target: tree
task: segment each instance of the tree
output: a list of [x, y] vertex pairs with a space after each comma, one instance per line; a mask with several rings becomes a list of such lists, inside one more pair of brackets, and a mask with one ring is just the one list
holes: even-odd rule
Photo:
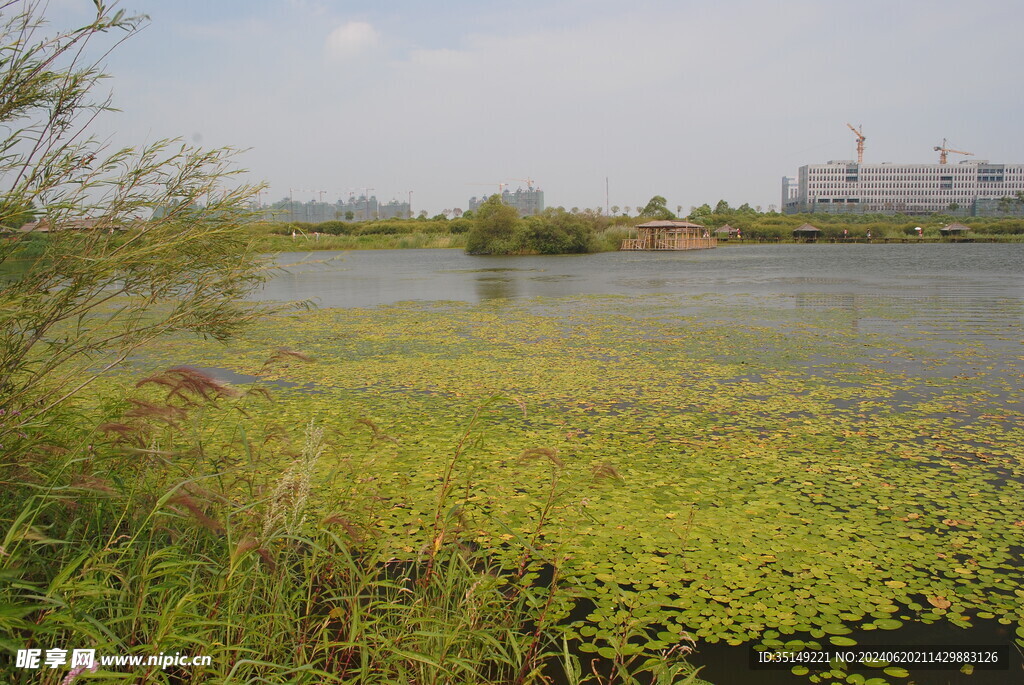
[[722, 198], [717, 204], [714, 210], [714, 214], [722, 214], [726, 213], [730, 211], [730, 207], [727, 201]]
[[496, 194], [489, 197], [476, 211], [474, 227], [467, 236], [466, 252], [470, 254], [506, 254], [515, 251], [514, 239], [520, 220], [518, 212], [515, 208], [503, 203], [500, 196]]
[[613, 205], [610, 209], [612, 215], [617, 215], [620, 211], [620, 207], [617, 205]]
[[649, 217], [654, 219], [667, 220], [676, 219], [675, 215], [667, 208], [667, 201], [663, 196], [656, 195], [650, 199], [644, 208], [640, 212], [640, 216]]
[[[43, 242], [43, 254], [0, 291], [0, 442], [6, 455], [18, 454], [18, 443], [33, 440], [33, 428], [101, 375], [121, 363], [140, 346], [166, 333], [187, 332], [222, 339], [260, 314], [261, 308], [245, 299], [267, 274], [242, 228], [249, 217], [247, 206], [259, 188], [243, 185], [230, 188], [234, 152], [224, 149], [204, 152], [175, 141], [161, 141], [145, 147], [110, 151], [87, 133], [95, 117], [111, 109], [110, 97], [95, 97], [102, 74], [96, 63], [87, 61], [92, 42], [113, 34], [115, 46], [138, 30], [145, 19], [114, 12], [97, 0], [95, 18], [83, 27], [42, 37], [44, 3], [12, 1], [0, 5], [7, 14], [0, 27], [0, 207], [31, 208], [49, 229]], [[39, 237], [26, 232], [0, 244], [0, 265], [24, 252], [30, 242], [39, 244]]]
[[546, 209], [542, 215], [528, 217], [522, 221], [521, 236], [516, 247], [525, 252], [544, 254], [565, 254], [590, 252], [593, 247], [594, 233], [592, 220], [597, 214], [586, 214], [572, 213], [557, 209]]
[[712, 218], [712, 210], [709, 205], [706, 203], [692, 210], [688, 218], [692, 221], [697, 223], [704, 224], [708, 223]]

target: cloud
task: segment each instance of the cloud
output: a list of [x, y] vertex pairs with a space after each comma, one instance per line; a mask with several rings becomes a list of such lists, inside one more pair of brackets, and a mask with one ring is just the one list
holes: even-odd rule
[[347, 59], [374, 48], [380, 43], [380, 37], [378, 33], [368, 22], [347, 22], [335, 28], [327, 37], [325, 47], [327, 57], [334, 59]]

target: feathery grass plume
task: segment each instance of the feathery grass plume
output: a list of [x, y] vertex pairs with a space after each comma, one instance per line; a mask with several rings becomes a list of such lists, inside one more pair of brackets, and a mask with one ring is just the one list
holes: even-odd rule
[[306, 440], [301, 454], [282, 475], [271, 495], [261, 537], [264, 544], [280, 530], [288, 534], [294, 534], [304, 521], [314, 473], [323, 451], [323, 429], [319, 427], [311, 420], [305, 431]]
[[243, 397], [247, 397], [250, 395], [259, 395], [272, 403], [274, 400], [273, 396], [267, 388], [260, 386], [254, 386], [249, 388], [243, 393]]
[[551, 463], [560, 468], [564, 467], [564, 463], [557, 455], [557, 450], [553, 448], [539, 447], [534, 448], [526, 448], [519, 456], [519, 460], [524, 462], [544, 458], [548, 459]]
[[269, 359], [280, 361], [285, 361], [289, 359], [294, 359], [305, 362], [312, 362], [316, 358], [301, 352], [284, 348], [279, 348]]
[[593, 476], [596, 481], [608, 480], [612, 480], [620, 483], [624, 483], [624, 479], [614, 467], [609, 462], [602, 462], [592, 466], [591, 471]]
[[116, 494], [116, 491], [109, 482], [98, 477], [83, 474], [74, 476], [71, 480], [70, 485], [73, 488], [79, 488], [85, 490], [112, 495]]
[[122, 423], [116, 422], [107, 422], [98, 426], [97, 430], [104, 433], [114, 433], [124, 435], [136, 431], [137, 427]]
[[178, 366], [140, 380], [136, 384], [137, 389], [151, 383], [168, 388], [167, 401], [177, 396], [187, 404], [194, 404], [194, 400], [188, 394], [200, 397], [205, 401], [215, 400], [223, 397], [236, 397], [240, 395], [239, 391], [205, 373], [189, 367]]
[[123, 417], [127, 418], [154, 419], [162, 421], [174, 428], [178, 428], [178, 422], [182, 420], [187, 416], [187, 412], [181, 408], [168, 405], [162, 405], [134, 398], [129, 398], [132, 408], [124, 412]]
[[233, 568], [248, 552], [258, 548], [259, 544], [254, 537], [248, 536], [239, 541], [230, 555], [230, 566]]
[[224, 529], [223, 525], [208, 515], [194, 498], [186, 494], [178, 494], [168, 500], [168, 504], [184, 506], [202, 526], [215, 533], [223, 533]]
[[398, 440], [382, 432], [376, 424], [372, 420], [365, 418], [358, 418], [355, 423], [364, 425], [370, 428], [373, 434], [372, 433], [371, 443], [377, 441], [388, 441], [398, 445]]
[[113, 439], [114, 443], [131, 443], [141, 448], [145, 443], [145, 438], [151, 430], [149, 426], [143, 425], [144, 426], [133, 425], [117, 422], [110, 422], [99, 425], [97, 430], [107, 436], [114, 435]]
[[321, 525], [337, 524], [341, 526], [353, 541], [360, 542], [363, 538], [363, 534], [357, 525], [346, 518], [337, 514], [333, 514], [322, 520]]
[[289, 361], [299, 361], [309, 363], [315, 361], [314, 357], [298, 351], [285, 348], [279, 348], [265, 360], [258, 374], [262, 374], [278, 364], [285, 364]]

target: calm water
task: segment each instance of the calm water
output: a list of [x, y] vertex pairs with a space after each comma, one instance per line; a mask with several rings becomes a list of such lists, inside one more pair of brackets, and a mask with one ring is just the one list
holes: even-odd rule
[[[645, 293], [787, 295], [804, 297], [875, 295], [922, 301], [937, 298], [984, 306], [994, 301], [1020, 303], [1024, 295], [1024, 244], [950, 244], [844, 245], [797, 245], [733, 246], [707, 250], [669, 253], [617, 252], [588, 255], [537, 257], [472, 257], [459, 250], [389, 250], [341, 252], [286, 253], [278, 257], [277, 264], [290, 266], [266, 286], [257, 297], [274, 300], [311, 300], [324, 307], [368, 307], [410, 300], [450, 300], [474, 302], [506, 298], [559, 297], [581, 295], [641, 295]], [[795, 299], [782, 298], [780, 306]]]

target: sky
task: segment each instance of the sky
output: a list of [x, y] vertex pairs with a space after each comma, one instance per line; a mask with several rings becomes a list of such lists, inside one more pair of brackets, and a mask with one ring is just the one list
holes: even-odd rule
[[[104, 59], [117, 112], [102, 117], [94, 130], [115, 145], [140, 144], [174, 136], [207, 147], [230, 146], [246, 150], [238, 159], [251, 182], [267, 182], [263, 203], [289, 198], [332, 202], [369, 191], [383, 201], [412, 199], [413, 212], [468, 208], [469, 197], [534, 183], [545, 192], [545, 205], [583, 208], [636, 207], [661, 194], [673, 210], [724, 200], [768, 209], [779, 204], [781, 176], [793, 176], [801, 165], [856, 158], [856, 138], [846, 123], [864, 128], [866, 162], [934, 163], [944, 138], [950, 146], [991, 162], [1024, 163], [1024, 98], [1020, 70], [1024, 62], [1024, 3], [1014, 0], [576, 0], [123, 0], [118, 8], [150, 16], [145, 28]], [[55, 27], [88, 20], [93, 0], [50, 0], [48, 16]]]

